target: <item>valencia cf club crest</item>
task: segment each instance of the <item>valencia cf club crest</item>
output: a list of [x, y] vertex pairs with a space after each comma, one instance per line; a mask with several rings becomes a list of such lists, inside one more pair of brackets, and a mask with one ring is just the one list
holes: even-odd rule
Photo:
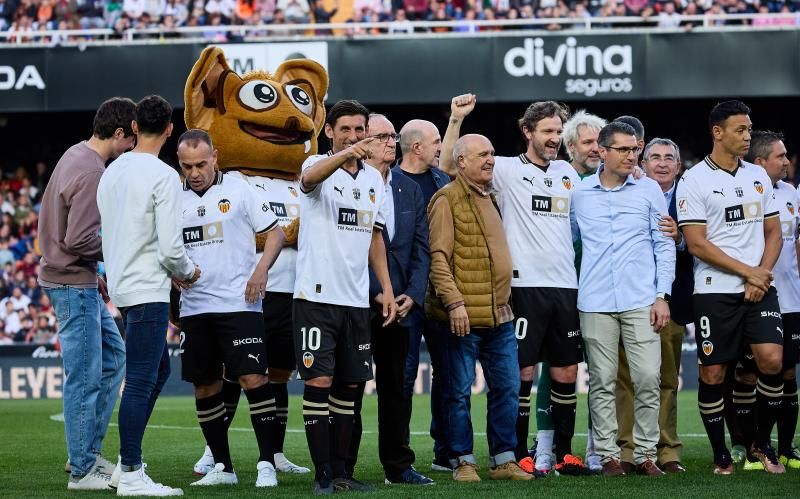
[[761, 182], [758, 181], [754, 181], [754, 187], [756, 191], [760, 194], [763, 194], [764, 190], [764, 188]]
[[227, 199], [221, 199], [218, 203], [218, 208], [221, 213], [225, 214], [229, 211], [231, 207], [231, 202]]
[[571, 190], [572, 185], [571, 180], [568, 176], [563, 176], [562, 178], [562, 182], [564, 186], [567, 190]]
[[290, 186], [288, 186], [288, 189], [290, 193], [293, 197], [298, 197], [298, 195], [297, 191], [294, 187]]
[[794, 215], [795, 213], [795, 209], [791, 202], [787, 202], [786, 205], [787, 209], [791, 215]]
[[205, 216], [206, 212], [206, 210], [205, 206], [198, 206], [197, 209], [197, 213], [198, 217], [202, 217]]
[[313, 354], [309, 352], [305, 352], [302, 357], [303, 365], [307, 368], [311, 368], [314, 363], [314, 356]]
[[370, 188], [369, 192], [368, 193], [371, 203], [375, 203], [375, 192], [374, 188]]
[[707, 340], [702, 342], [702, 349], [703, 353], [707, 356], [710, 356], [714, 349], [713, 342]]
[[743, 190], [742, 188], [737, 186], [734, 191], [735, 191], [736, 196], [740, 198], [743, 197]]
[[553, 184], [552, 178], [548, 177], [547, 176], [544, 180], [544, 183], [546, 187], [551, 188]]
[[357, 201], [360, 200], [360, 189], [356, 188], [353, 188], [352, 191], [353, 198]]

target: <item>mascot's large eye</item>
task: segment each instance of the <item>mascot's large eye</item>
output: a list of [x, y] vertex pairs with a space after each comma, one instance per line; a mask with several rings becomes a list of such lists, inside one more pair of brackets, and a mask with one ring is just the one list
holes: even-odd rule
[[299, 86], [291, 85], [287, 85], [284, 90], [289, 97], [294, 106], [304, 113], [310, 116], [313, 110], [312, 100], [309, 94]]
[[267, 109], [275, 105], [278, 100], [277, 92], [273, 86], [263, 81], [249, 81], [241, 87], [239, 94], [239, 98], [243, 105], [252, 110], [259, 111]]

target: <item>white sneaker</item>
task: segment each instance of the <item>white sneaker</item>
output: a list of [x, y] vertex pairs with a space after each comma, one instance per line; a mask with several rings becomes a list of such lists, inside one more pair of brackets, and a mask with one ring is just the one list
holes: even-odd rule
[[115, 464], [110, 461], [101, 454], [96, 454], [96, 458], [95, 465], [98, 469], [100, 471], [105, 474], [112, 475], [115, 469]]
[[540, 472], [545, 473], [549, 473], [552, 469], [555, 461], [555, 457], [552, 453], [546, 452], [541, 453], [537, 453], [535, 456], [535, 469]]
[[94, 465], [88, 473], [79, 479], [74, 477], [71, 477], [68, 483], [68, 490], [108, 490], [110, 482], [110, 475], [103, 473], [99, 470], [97, 465]]
[[270, 463], [266, 461], [259, 461], [257, 465], [258, 474], [256, 482], [256, 487], [274, 487], [278, 485], [276, 473], [274, 466]]
[[215, 465], [215, 459], [210, 449], [207, 445], [202, 456], [195, 464], [192, 472], [196, 475], [204, 475], [214, 469]]
[[593, 473], [597, 473], [602, 472], [602, 468], [601, 459], [599, 455], [592, 449], [587, 449], [586, 453], [585, 458], [586, 467]]
[[225, 485], [234, 485], [238, 484], [238, 479], [235, 472], [224, 472], [225, 465], [222, 463], [217, 463], [212, 470], [207, 473], [203, 478], [190, 484], [192, 486], [202, 486]]
[[275, 453], [274, 456], [275, 463], [275, 467], [278, 472], [287, 473], [300, 474], [309, 473], [310, 469], [309, 468], [297, 465], [288, 460], [283, 453]]
[[121, 472], [117, 488], [117, 496], [183, 496], [183, 491], [179, 488], [173, 488], [154, 482], [150, 478], [145, 472], [145, 467], [143, 464], [138, 470], [127, 472]]
[[109, 486], [113, 489], [117, 489], [121, 473], [121, 456], [118, 456], [118, 461], [114, 468], [113, 472], [112, 472]]

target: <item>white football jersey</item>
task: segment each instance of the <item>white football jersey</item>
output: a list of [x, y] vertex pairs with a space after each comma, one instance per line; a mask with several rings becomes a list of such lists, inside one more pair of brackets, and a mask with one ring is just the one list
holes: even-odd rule
[[[256, 176], [246, 176], [238, 172], [229, 172], [227, 176], [235, 176], [249, 183], [255, 190], [256, 194], [263, 202], [267, 202], [282, 228], [288, 226], [295, 219], [301, 216], [301, 198], [299, 181], [294, 181]], [[271, 268], [268, 274], [267, 291], [274, 292], [290, 293], [294, 291], [297, 250], [296, 246], [285, 246]], [[261, 248], [257, 248], [257, 252], [260, 254]]]
[[[383, 229], [384, 219], [381, 208], [385, 194], [385, 186], [382, 177], [376, 168], [359, 162], [359, 171], [353, 176], [347, 170], [340, 168], [309, 192], [301, 192], [303, 217], [300, 227], [294, 297], [315, 302], [364, 308], [369, 307], [369, 288], [368, 257], [374, 228]], [[303, 165], [304, 171], [326, 156], [316, 155], [308, 158]]]
[[780, 215], [783, 245], [779, 258], [773, 270], [774, 284], [777, 290], [781, 313], [795, 313], [800, 312], [800, 275], [798, 268], [796, 245], [798, 232], [798, 222], [800, 218], [798, 192], [791, 184], [779, 180], [774, 189], [775, 200], [777, 203]]
[[546, 171], [529, 161], [525, 154], [514, 157], [495, 157], [493, 185], [498, 191], [498, 201], [512, 258], [513, 267], [511, 287], [549, 287], [577, 289], [577, 277], [574, 262], [575, 257], [570, 224], [570, 203], [573, 190], [581, 180], [570, 164], [560, 160], [551, 161]]
[[183, 241], [188, 255], [201, 269], [201, 278], [190, 288], [181, 291], [180, 317], [184, 317], [204, 313], [223, 313], [247, 311], [261, 312], [261, 301], [252, 305], [245, 301], [245, 289], [257, 263], [254, 240], [255, 234], [265, 232], [277, 226], [278, 221], [266, 202], [260, 200], [251, 187], [241, 179], [218, 173], [214, 183], [202, 196], [192, 190], [185, 181], [181, 195]]
[[[732, 258], [751, 266], [759, 266], [765, 247], [763, 223], [765, 219], [778, 216], [778, 207], [773, 195], [773, 186], [764, 169], [759, 166], [742, 161], [732, 174], [718, 167], [709, 156], [684, 173], [678, 184], [676, 193], [677, 199], [676, 206], [680, 226], [695, 225], [705, 225], [708, 240]], [[743, 293], [745, 280], [739, 276], [714, 267], [698, 258], [694, 258], [695, 293]]]

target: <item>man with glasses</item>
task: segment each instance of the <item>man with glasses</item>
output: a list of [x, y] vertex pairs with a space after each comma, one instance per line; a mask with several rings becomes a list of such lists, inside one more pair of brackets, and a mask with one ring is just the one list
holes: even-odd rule
[[[671, 317], [670, 321], [660, 333], [661, 345], [660, 409], [659, 416], [660, 437], [657, 448], [657, 463], [662, 470], [668, 473], [678, 473], [686, 471], [681, 462], [683, 446], [677, 432], [677, 395], [682, 347], [685, 325], [693, 321], [691, 302], [694, 284], [692, 267], [693, 261], [686, 248], [686, 243], [677, 227], [676, 187], [680, 164], [679, 148], [671, 139], [655, 138], [648, 143], [644, 150], [643, 165], [646, 175], [657, 182], [664, 196], [670, 214], [663, 216], [659, 224], [666, 235], [674, 240], [676, 247], [676, 261], [675, 280], [668, 300]], [[620, 362], [617, 390], [617, 413], [619, 429], [618, 442], [621, 448], [623, 466], [634, 461], [633, 428], [634, 424], [633, 403], [634, 394], [628, 362]]]
[[[405, 391], [406, 361], [409, 349], [409, 325], [421, 324], [430, 263], [426, 209], [420, 187], [402, 173], [391, 168], [395, 160], [398, 136], [391, 122], [383, 115], [371, 113], [368, 123], [369, 137], [376, 139], [368, 144], [369, 163], [381, 173], [386, 186], [384, 203], [385, 229], [382, 233], [387, 251], [387, 263], [398, 309], [398, 321], [384, 328], [380, 314], [373, 313], [371, 325], [372, 353], [376, 368], [375, 375], [378, 399], [378, 452], [384, 471], [386, 484], [432, 485], [434, 481], [413, 469], [415, 454], [409, 446], [409, 427], [412, 410], [411, 393]], [[370, 268], [370, 300], [374, 310], [383, 304], [383, 296], [378, 278]], [[354, 429], [349, 465], [352, 473], [361, 437], [361, 422], [359, 418]]]
[[621, 341], [629, 358], [635, 396], [634, 411], [637, 424], [634, 429], [635, 459], [638, 473], [653, 476], [664, 474], [655, 463], [659, 436], [658, 416], [661, 345], [658, 332], [669, 323], [670, 313], [667, 296], [671, 289], [675, 268], [675, 242], [660, 231], [660, 221], [667, 212], [667, 205], [658, 183], [648, 178], [634, 179], [633, 174], [639, 151], [634, 129], [625, 123], [613, 122], [604, 127], [599, 133], [600, 153], [604, 162], [597, 174], [581, 182], [572, 197], [572, 217], [576, 233], [582, 240], [583, 248], [578, 295], [581, 329], [589, 363], [591, 396], [590, 401], [596, 450], [600, 456], [605, 476], [625, 475], [620, 463], [620, 449], [616, 442], [617, 425], [614, 389], [618, 370], [618, 346]]

